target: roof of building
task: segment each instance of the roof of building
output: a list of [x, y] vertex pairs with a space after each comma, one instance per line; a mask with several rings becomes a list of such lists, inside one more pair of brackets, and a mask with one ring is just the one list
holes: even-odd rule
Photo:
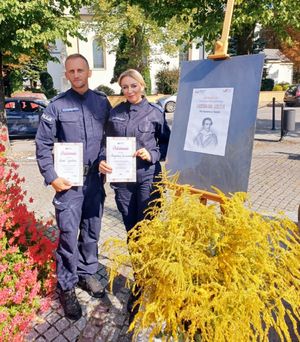
[[264, 49], [263, 53], [265, 54], [265, 58], [267, 61], [271, 61], [286, 62], [292, 62], [278, 49]]

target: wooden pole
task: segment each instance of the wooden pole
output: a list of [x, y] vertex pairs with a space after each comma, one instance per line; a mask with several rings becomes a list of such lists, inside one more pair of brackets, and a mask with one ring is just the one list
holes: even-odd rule
[[222, 32], [221, 39], [216, 42], [215, 45], [215, 50], [213, 55], [209, 55], [208, 58], [211, 59], [225, 59], [230, 57], [227, 53], [228, 47], [228, 41], [231, 22], [234, 4], [234, 0], [228, 0], [227, 2], [225, 15]]

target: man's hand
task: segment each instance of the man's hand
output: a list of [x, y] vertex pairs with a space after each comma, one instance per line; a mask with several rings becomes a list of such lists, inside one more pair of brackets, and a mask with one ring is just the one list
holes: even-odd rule
[[59, 177], [58, 176], [51, 184], [52, 186], [56, 192], [59, 192], [70, 189], [72, 186], [71, 182], [63, 178]]
[[110, 165], [105, 162], [107, 161], [102, 160], [99, 165], [99, 172], [103, 174], [111, 173], [112, 171], [112, 169]]

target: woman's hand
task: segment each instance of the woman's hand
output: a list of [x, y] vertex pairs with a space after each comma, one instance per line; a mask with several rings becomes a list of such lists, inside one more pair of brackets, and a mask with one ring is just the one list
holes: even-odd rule
[[151, 156], [149, 152], [144, 148], [140, 148], [142, 149], [137, 150], [134, 155], [134, 156], [139, 157], [143, 160], [145, 160], [149, 162], [151, 162]]
[[102, 160], [99, 165], [99, 172], [103, 174], [111, 173], [112, 171], [112, 169], [110, 165], [105, 162], [107, 161]]

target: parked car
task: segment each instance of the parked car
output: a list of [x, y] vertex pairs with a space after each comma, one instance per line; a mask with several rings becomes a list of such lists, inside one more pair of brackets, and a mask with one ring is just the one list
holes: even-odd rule
[[5, 107], [8, 127], [9, 137], [34, 137], [37, 131], [40, 119], [41, 116], [48, 103], [47, 101], [36, 98], [22, 97], [15, 97], [11, 98], [5, 98]]
[[175, 95], [170, 95], [164, 96], [158, 99], [157, 99], [156, 103], [162, 107], [164, 111], [170, 113], [170, 112], [174, 112], [176, 107], [177, 93], [173, 94]]
[[286, 91], [284, 97], [284, 102], [286, 106], [300, 106], [300, 84], [296, 84], [289, 86], [289, 87]]

